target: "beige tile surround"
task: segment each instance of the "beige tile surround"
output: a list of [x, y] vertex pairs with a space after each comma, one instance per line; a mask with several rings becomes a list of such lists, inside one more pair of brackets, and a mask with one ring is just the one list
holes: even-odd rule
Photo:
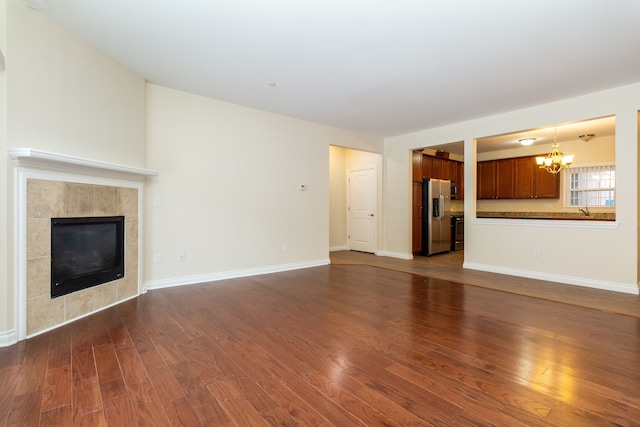
[[[27, 293], [26, 328], [27, 336], [42, 331], [138, 294], [138, 189], [35, 179], [27, 179]], [[50, 250], [51, 217], [114, 216], [123, 215], [125, 219], [125, 277], [121, 279], [53, 299], [50, 296]]]

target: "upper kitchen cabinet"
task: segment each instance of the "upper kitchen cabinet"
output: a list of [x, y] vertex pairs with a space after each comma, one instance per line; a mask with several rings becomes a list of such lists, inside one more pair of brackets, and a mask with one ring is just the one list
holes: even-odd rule
[[514, 197], [518, 199], [559, 198], [560, 188], [560, 177], [557, 175], [553, 175], [542, 169], [536, 164], [535, 157], [522, 157], [514, 159], [515, 169], [515, 182]]
[[534, 198], [549, 198], [556, 199], [560, 197], [560, 178], [556, 175], [549, 174], [545, 169], [541, 169], [535, 164], [535, 187]]
[[455, 180], [458, 186], [458, 199], [463, 201], [464, 197], [464, 163], [459, 163], [458, 165], [457, 163], [456, 174], [456, 178]]
[[558, 198], [560, 193], [559, 184], [560, 176], [552, 175], [537, 166], [534, 156], [521, 157], [478, 162], [478, 199], [527, 199]]
[[512, 199], [514, 196], [514, 184], [515, 164], [514, 159], [502, 159], [480, 162], [477, 165], [477, 189], [478, 199]]
[[422, 179], [424, 179], [435, 178], [433, 174], [433, 160], [434, 160], [431, 156], [425, 155], [423, 153], [422, 164]]
[[453, 161], [447, 160], [442, 160], [442, 179], [452, 181], [456, 181], [457, 177], [457, 171], [458, 163]]
[[458, 161], [425, 154], [418, 150], [412, 151], [412, 178], [413, 182], [421, 181], [425, 179], [443, 179], [456, 182], [460, 185], [461, 173], [463, 173], [463, 163]]
[[439, 179], [443, 179], [443, 161], [441, 158], [433, 157], [431, 161], [432, 161], [432, 173], [430, 177], [429, 178]]
[[423, 178], [422, 166], [423, 162], [423, 155], [422, 151], [415, 150], [417, 151], [412, 151], [412, 182], [421, 182]]

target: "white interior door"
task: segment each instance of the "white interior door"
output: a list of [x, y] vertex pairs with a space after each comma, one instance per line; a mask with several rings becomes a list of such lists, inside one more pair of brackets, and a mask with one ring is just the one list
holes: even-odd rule
[[348, 246], [349, 250], [353, 250], [372, 253], [375, 253], [376, 249], [377, 211], [377, 171], [375, 166], [350, 170], [348, 170]]

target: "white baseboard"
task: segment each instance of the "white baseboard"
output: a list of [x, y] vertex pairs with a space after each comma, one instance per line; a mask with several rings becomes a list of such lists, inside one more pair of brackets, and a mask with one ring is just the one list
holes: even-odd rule
[[569, 276], [558, 275], [525, 270], [502, 267], [468, 262], [463, 262], [463, 268], [521, 277], [529, 278], [566, 284], [598, 289], [638, 295], [640, 290], [636, 287], [620, 283], [614, 283]]
[[334, 246], [329, 248], [330, 253], [331, 252], [340, 251], [344, 251], [348, 250], [348, 249], [346, 245], [343, 245], [339, 246]]
[[7, 347], [12, 345], [16, 343], [17, 341], [17, 332], [14, 328], [10, 330], [4, 332], [0, 332], [0, 347]]
[[414, 258], [412, 253], [405, 253], [386, 251], [381, 251], [376, 253], [376, 255], [380, 256], [384, 256], [401, 259], [407, 260], [411, 260]]
[[215, 281], [245, 277], [281, 272], [300, 269], [321, 266], [330, 264], [329, 258], [297, 263], [284, 264], [271, 266], [230, 271], [199, 275], [187, 276], [158, 280], [148, 281], [144, 283], [144, 288], [148, 290], [196, 284]]

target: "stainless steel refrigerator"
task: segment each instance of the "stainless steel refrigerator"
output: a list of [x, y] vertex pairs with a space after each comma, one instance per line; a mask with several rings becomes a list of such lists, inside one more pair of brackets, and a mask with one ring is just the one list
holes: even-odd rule
[[430, 256], [438, 253], [449, 252], [451, 245], [451, 218], [450, 207], [451, 181], [447, 180], [433, 179], [425, 179], [422, 184], [422, 246], [421, 251], [422, 255]]

